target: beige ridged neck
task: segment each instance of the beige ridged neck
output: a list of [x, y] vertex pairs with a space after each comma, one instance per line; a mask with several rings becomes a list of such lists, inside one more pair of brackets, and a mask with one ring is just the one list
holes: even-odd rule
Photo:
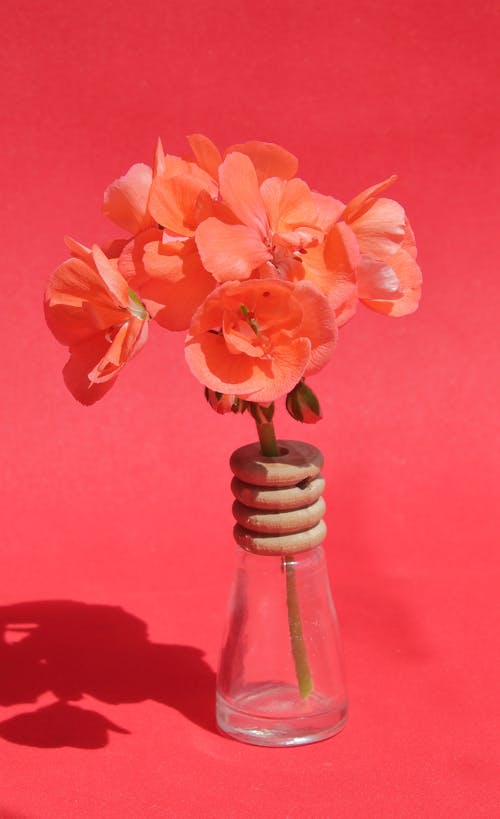
[[323, 456], [317, 448], [307, 443], [285, 440], [279, 440], [280, 455], [273, 458], [263, 456], [258, 443], [243, 446], [234, 452], [230, 460], [230, 467], [235, 476], [230, 487], [236, 499], [233, 505], [233, 514], [237, 522], [234, 531], [236, 542], [246, 550], [265, 555], [286, 555], [308, 550], [322, 544], [326, 534], [326, 527], [323, 520], [325, 505], [322, 495], [325, 480], [319, 475], [323, 464]]

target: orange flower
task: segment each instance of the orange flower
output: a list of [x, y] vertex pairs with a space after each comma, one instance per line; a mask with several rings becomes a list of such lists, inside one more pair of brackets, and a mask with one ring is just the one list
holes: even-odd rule
[[396, 177], [392, 177], [362, 192], [347, 205], [342, 218], [355, 237], [359, 245], [360, 258], [356, 266], [356, 277], [359, 300], [372, 309], [395, 317], [406, 315], [416, 310], [420, 301], [422, 276], [416, 260], [417, 251], [413, 232], [409, 224], [404, 209], [394, 200], [376, 197], [395, 181]]
[[164, 241], [162, 231], [158, 229], [151, 229], [138, 235], [125, 246], [118, 259], [118, 269], [135, 291], [140, 292], [142, 301], [151, 317], [164, 328], [175, 331], [186, 330], [189, 326], [194, 312], [216, 285], [215, 278], [202, 267], [194, 241]]
[[332, 354], [336, 339], [336, 326], [332, 311], [327, 300], [309, 283], [303, 282], [296, 285], [275, 280], [254, 280], [225, 283], [210, 294], [194, 315], [186, 345], [186, 360], [192, 372], [205, 386], [214, 391], [238, 396], [250, 401], [267, 403], [290, 391], [305, 374], [316, 372], [324, 366]]
[[355, 313], [358, 300], [358, 290], [356, 280], [356, 270], [360, 260], [360, 254], [358, 242], [352, 230], [343, 222], [335, 222], [328, 232], [322, 244], [307, 248], [302, 255], [302, 263], [289, 272], [288, 278], [296, 281], [305, 280], [317, 287], [320, 292], [328, 298], [335, 315], [337, 326], [341, 328]]
[[219, 188], [209, 175], [195, 163], [170, 155], [164, 155], [160, 142], [156, 153], [154, 177], [149, 191], [148, 208], [154, 227], [140, 231], [119, 255], [118, 268], [132, 287], [139, 290], [150, 315], [161, 325], [170, 330], [186, 330], [196, 309], [216, 284], [215, 279], [202, 265], [194, 239], [194, 232], [200, 221], [213, 211], [212, 196], [217, 197]]
[[113, 181], [104, 192], [103, 213], [108, 216], [111, 220], [128, 232], [135, 235], [156, 225], [149, 209], [149, 201], [152, 183], [154, 178], [165, 170], [166, 159], [160, 138], [158, 139], [152, 168], [144, 163], [135, 164], [121, 177]]
[[84, 404], [92, 404], [105, 394], [124, 365], [142, 348], [147, 338], [149, 316], [144, 306], [117, 268], [116, 260], [109, 260], [96, 245], [85, 259], [85, 248], [75, 242], [75, 250], [79, 248], [80, 256], [66, 261], [54, 272], [47, 289], [45, 299], [45, 312], [48, 325], [58, 341], [69, 347], [70, 357], [63, 371], [65, 382], [74, 396]]
[[[226, 150], [225, 156], [235, 152], [248, 156], [252, 162], [260, 184], [266, 179], [272, 177], [279, 177], [283, 179], [290, 179], [296, 175], [298, 164], [297, 158], [285, 149], [276, 144], [258, 141], [249, 141], [249, 142], [233, 145]], [[199, 134], [195, 134], [188, 137], [188, 141], [195, 157], [197, 164], [211, 176], [214, 180], [218, 181], [218, 170], [223, 161], [221, 154], [212, 141], [206, 136]]]
[[219, 169], [220, 196], [234, 218], [224, 219], [209, 216], [200, 223], [195, 234], [196, 241], [203, 264], [219, 282], [247, 279], [260, 269], [260, 275], [287, 278], [294, 278], [293, 269], [301, 264], [301, 253], [308, 247], [320, 242], [323, 237], [320, 214], [317, 200], [305, 182], [297, 178], [287, 180], [274, 177], [265, 179], [260, 186], [256, 169], [248, 156], [238, 152], [229, 153]]
[[[263, 143], [246, 143], [244, 155], [231, 149], [219, 169], [220, 193], [227, 207], [226, 214], [205, 218], [194, 233], [203, 264], [219, 282], [246, 279], [250, 277], [279, 278], [291, 281], [310, 281], [330, 299], [339, 327], [353, 314], [358, 299], [353, 267], [359, 256], [358, 244], [354, 237], [354, 247], [347, 251], [343, 241], [339, 241], [337, 227], [332, 231], [327, 265], [323, 244], [325, 235], [346, 208], [342, 202], [310, 190], [303, 180], [268, 176], [273, 172], [291, 175], [296, 167], [286, 158], [291, 156], [281, 148]], [[212, 155], [212, 169], [216, 160]]]
[[150, 317], [168, 330], [189, 330], [185, 355], [192, 371], [206, 387], [208, 403], [218, 412], [270, 405], [280, 395], [288, 393], [289, 411], [301, 420], [313, 421], [321, 415], [302, 379], [321, 368], [332, 354], [338, 328], [353, 315], [359, 302], [379, 312], [400, 317], [417, 309], [421, 290], [421, 272], [417, 264], [415, 239], [402, 206], [382, 195], [395, 176], [364, 191], [346, 204], [312, 190], [297, 176], [298, 159], [277, 144], [254, 141], [233, 145], [222, 154], [209, 138], [197, 133], [188, 137], [192, 159], [166, 154], [159, 139], [152, 166], [137, 163], [105, 189], [104, 212], [133, 237], [91, 249], [67, 237], [66, 242], [73, 256], [54, 272], [46, 293], [46, 317], [53, 334], [71, 350], [63, 375], [70, 390], [81, 402], [91, 404], [109, 389], [122, 367], [145, 344]]
[[133, 165], [125, 174], [109, 185], [104, 194], [103, 211], [113, 222], [132, 234], [136, 234], [153, 226], [154, 222], [148, 208], [148, 202], [153, 176], [153, 171], [148, 165], [141, 163]]
[[149, 194], [148, 206], [156, 225], [161, 227], [165, 233], [165, 240], [187, 240], [194, 235], [194, 231], [201, 220], [211, 214], [211, 201], [218, 199], [218, 185], [211, 174], [196, 162], [183, 159], [174, 155], [165, 155], [159, 141], [155, 162], [155, 172]]

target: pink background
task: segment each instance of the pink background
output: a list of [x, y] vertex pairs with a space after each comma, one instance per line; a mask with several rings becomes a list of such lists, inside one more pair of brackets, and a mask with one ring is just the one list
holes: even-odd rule
[[[498, 782], [498, 455], [499, 355], [498, 184], [498, 3], [436, 0], [341, 3], [323, 0], [144, 2], [7, 0], [2, 27], [2, 200], [1, 480], [0, 621], [42, 622], [56, 684], [48, 682], [36, 649], [21, 643], [0, 649], [0, 817], [59, 819], [66, 817], [335, 817], [493, 817], [500, 809]], [[214, 671], [233, 565], [228, 458], [233, 448], [255, 437], [249, 418], [215, 416], [183, 362], [182, 336], [158, 331], [100, 404], [84, 409], [67, 393], [60, 374], [67, 355], [44, 326], [40, 301], [48, 275], [65, 257], [64, 233], [91, 244], [117, 235], [100, 213], [102, 190], [135, 161], [150, 161], [158, 134], [171, 153], [185, 152], [184, 134], [208, 133], [221, 147], [251, 138], [279, 142], [300, 157], [300, 175], [314, 187], [344, 200], [395, 171], [400, 177], [392, 195], [406, 206], [416, 232], [426, 287], [420, 312], [395, 321], [362, 309], [343, 331], [335, 359], [312, 383], [323, 402], [325, 420], [315, 427], [300, 427], [279, 412], [278, 433], [317, 443], [326, 454], [328, 557], [344, 641], [351, 703], [351, 718], [343, 733], [328, 742], [298, 749], [266, 750], [233, 743], [215, 733], [212, 711]], [[59, 694], [74, 703], [47, 710]]]

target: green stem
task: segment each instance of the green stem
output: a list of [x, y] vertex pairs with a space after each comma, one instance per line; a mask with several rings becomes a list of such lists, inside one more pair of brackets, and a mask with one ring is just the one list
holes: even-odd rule
[[306, 647], [303, 634], [295, 570], [293, 558], [284, 556], [283, 561], [286, 577], [286, 587], [289, 630], [297, 680], [301, 698], [305, 699], [313, 692], [313, 683], [307, 657]]
[[[285, 556], [281, 559], [286, 576], [286, 593], [289, 631], [297, 681], [301, 698], [306, 699], [313, 690], [313, 683], [309, 666], [303, 633], [295, 570], [293, 559]], [[272, 421], [259, 422], [255, 417], [262, 454], [268, 457], [275, 457], [279, 455], [279, 450]]]
[[262, 454], [268, 457], [275, 457], [280, 454], [277, 443], [275, 433], [273, 421], [263, 423], [257, 422], [256, 423]]

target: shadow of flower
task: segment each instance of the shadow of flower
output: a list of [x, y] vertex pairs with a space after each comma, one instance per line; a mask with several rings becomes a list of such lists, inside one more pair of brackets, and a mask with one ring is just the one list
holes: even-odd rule
[[84, 748], [99, 748], [106, 744], [109, 731], [127, 732], [96, 712], [69, 705], [88, 695], [99, 701], [112, 704], [141, 702], [149, 699], [174, 708], [205, 730], [216, 732], [214, 713], [215, 674], [205, 661], [201, 650], [190, 646], [156, 644], [148, 640], [146, 623], [118, 607], [95, 605], [63, 600], [20, 603], [0, 608], [0, 705], [7, 706], [35, 702], [43, 693], [50, 692], [60, 701], [35, 711], [18, 715], [0, 723], [0, 736], [10, 741], [41, 747], [59, 747], [65, 745]]
[[72, 747], [88, 749], [102, 748], [107, 744], [109, 731], [125, 734], [129, 733], [98, 713], [59, 701], [35, 711], [18, 715], [0, 723], [0, 736], [9, 741], [20, 744], [44, 748]]

